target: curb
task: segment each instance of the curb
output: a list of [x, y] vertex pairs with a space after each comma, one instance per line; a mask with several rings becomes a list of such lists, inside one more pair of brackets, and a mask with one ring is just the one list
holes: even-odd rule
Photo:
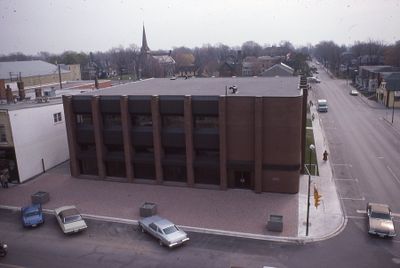
[[[220, 230], [195, 227], [178, 225], [178, 226], [185, 231], [197, 233], [208, 234], [241, 238], [266, 241], [279, 242], [284, 243], [303, 244], [314, 241], [319, 241], [312, 238], [294, 237], [279, 237], [267, 235], [262, 235], [240, 232], [236, 232]], [[89, 214], [81, 214], [84, 218], [92, 220], [102, 221], [125, 224], [138, 225], [138, 221], [134, 220], [104, 216]], [[21, 207], [13, 206], [0, 205], [0, 209], [15, 211], [20, 211]], [[54, 210], [48, 209], [41, 210], [46, 214], [54, 215]], [[319, 239], [323, 241], [323, 238]]]

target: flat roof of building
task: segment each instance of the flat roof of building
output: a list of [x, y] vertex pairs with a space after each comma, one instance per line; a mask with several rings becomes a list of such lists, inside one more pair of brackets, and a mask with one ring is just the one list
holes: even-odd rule
[[[57, 65], [46, 62], [39, 60], [32, 60], [30, 61], [18, 61], [4, 62], [0, 62], [0, 79], [11, 79], [10, 75], [11, 76], [32, 77], [32, 76], [49, 75], [58, 74], [58, 69]], [[60, 72], [65, 73], [71, 72], [67, 70], [61, 69]]]
[[13, 103], [7, 104], [6, 100], [2, 100], [0, 103], [0, 110], [6, 110], [10, 111], [19, 110], [25, 109], [36, 108], [47, 106], [62, 104], [62, 99], [61, 97], [58, 97], [54, 98], [49, 98], [46, 103], [45, 101], [42, 102], [38, 102], [35, 100], [26, 100], [20, 101]]
[[[173, 80], [166, 78], [153, 78], [115, 86], [89, 92], [82, 93], [82, 95], [194, 95], [221, 96], [225, 95], [234, 96], [251, 96], [284, 97], [297, 97], [302, 95], [302, 91], [299, 89], [300, 77], [240, 77], [218, 78], [184, 78], [180, 77]], [[236, 85], [237, 90], [237, 94], [231, 94], [229, 88]]]
[[[94, 80], [81, 80], [77, 81], [67, 81], [62, 83], [62, 89], [60, 89], [59, 83], [55, 83], [28, 87], [25, 88], [25, 100], [9, 103], [4, 99], [0, 101], [0, 110], [16, 110], [32, 108], [40, 107], [58, 104], [62, 103], [62, 95], [78, 95], [84, 92], [94, 90]], [[35, 96], [35, 88], [41, 88], [43, 97], [38, 99]], [[49, 92], [52, 87], [54, 90], [54, 94], [46, 97], [46, 92]], [[13, 95], [18, 96], [18, 89], [13, 89]], [[99, 83], [106, 81], [110, 80], [99, 80]]]

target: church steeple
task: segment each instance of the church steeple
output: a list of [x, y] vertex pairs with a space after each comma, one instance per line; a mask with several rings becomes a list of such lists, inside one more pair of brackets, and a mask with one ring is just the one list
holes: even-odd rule
[[144, 53], [148, 53], [150, 50], [148, 46], [147, 41], [145, 30], [144, 24], [143, 23], [143, 28], [142, 43], [141, 52]]

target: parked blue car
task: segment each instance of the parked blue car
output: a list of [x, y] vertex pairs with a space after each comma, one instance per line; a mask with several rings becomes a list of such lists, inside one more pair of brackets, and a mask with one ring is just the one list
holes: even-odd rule
[[42, 208], [40, 204], [32, 204], [32, 205], [25, 207], [24, 206], [21, 210], [22, 219], [22, 223], [24, 227], [35, 227], [39, 225], [44, 223], [44, 216], [42, 212]]

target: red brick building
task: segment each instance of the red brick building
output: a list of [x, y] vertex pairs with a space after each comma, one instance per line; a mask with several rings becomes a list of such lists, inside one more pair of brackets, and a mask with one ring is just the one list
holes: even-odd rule
[[[83, 178], [88, 177], [118, 181], [226, 189], [231, 188], [247, 188], [259, 192], [297, 193], [299, 189], [299, 177], [304, 163], [305, 121], [307, 97], [306, 84], [297, 77], [274, 78], [235, 78], [151, 79], [85, 94], [63, 97], [69, 146], [71, 171], [73, 176]], [[236, 94], [231, 94], [230, 86], [236, 86], [237, 90]]]

